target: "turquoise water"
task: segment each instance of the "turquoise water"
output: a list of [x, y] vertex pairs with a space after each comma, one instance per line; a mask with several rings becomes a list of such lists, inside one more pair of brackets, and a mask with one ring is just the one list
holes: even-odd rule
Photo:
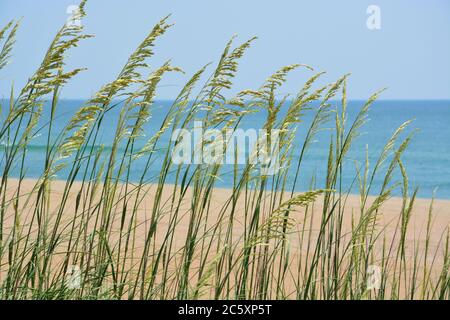
[[[357, 139], [347, 156], [343, 182], [344, 187], [356, 193], [355, 178], [355, 167], [364, 163], [366, 145], [368, 145], [370, 163], [373, 165], [386, 142], [398, 126], [407, 120], [415, 119], [404, 135], [414, 130], [419, 129], [402, 159], [407, 170], [411, 189], [419, 186], [419, 197], [430, 198], [436, 189], [436, 197], [450, 199], [450, 101], [434, 101], [379, 101], [374, 104], [369, 113], [369, 121], [361, 130], [362, 135]], [[303, 191], [308, 188], [314, 175], [317, 188], [324, 185], [329, 143], [332, 130], [323, 130], [316, 138], [314, 143], [309, 150], [302, 165], [299, 182], [296, 186], [296, 191]], [[41, 173], [45, 157], [46, 143], [45, 125], [48, 120], [48, 105], [40, 124], [44, 129], [32, 141], [28, 150], [26, 165], [26, 177], [38, 177]], [[76, 100], [62, 100], [58, 106], [57, 119], [52, 132], [58, 133], [84, 101]], [[113, 109], [106, 116], [99, 143], [104, 145], [107, 151], [113, 139], [119, 111]], [[148, 137], [155, 132], [160, 125], [171, 101], [158, 101], [154, 104], [152, 117], [145, 129]], [[304, 137], [314, 113], [309, 112], [304, 115], [303, 122], [299, 124], [298, 133], [294, 142], [294, 158], [298, 158]], [[261, 113], [250, 116], [242, 122], [242, 128], [260, 128], [265, 119], [265, 114]], [[162, 157], [156, 157], [146, 178], [148, 182], [155, 181], [161, 167]], [[232, 176], [226, 172], [233, 169], [231, 165], [225, 165], [218, 186], [229, 188], [232, 184]], [[348, 125], [353, 120], [364, 101], [350, 101], [348, 108]], [[141, 174], [145, 159], [140, 159], [135, 164], [131, 179], [137, 180]], [[374, 182], [373, 194], [377, 193], [381, 185], [383, 176], [379, 175]], [[1, 163], [0, 168], [4, 169], [4, 147], [0, 146]], [[164, 148], [170, 136], [162, 136], [160, 147]], [[18, 162], [12, 170], [12, 175], [18, 175]], [[288, 185], [292, 185], [293, 174], [289, 174]], [[400, 173], [396, 171], [394, 181], [400, 179]], [[59, 179], [68, 173], [64, 171], [59, 173]], [[334, 123], [329, 123], [325, 127], [331, 128]], [[7, 105], [8, 101], [2, 100], [3, 106]], [[400, 188], [395, 193], [400, 194]], [[147, 140], [142, 139], [142, 144]]]

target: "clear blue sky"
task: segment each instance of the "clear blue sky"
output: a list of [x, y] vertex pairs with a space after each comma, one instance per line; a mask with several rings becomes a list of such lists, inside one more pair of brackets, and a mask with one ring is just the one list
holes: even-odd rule
[[[176, 24], [157, 44], [153, 66], [169, 58], [186, 71], [187, 75], [169, 76], [160, 89], [160, 98], [172, 98], [189, 75], [208, 62], [217, 61], [225, 43], [235, 33], [239, 42], [255, 35], [259, 37], [242, 62], [235, 84], [236, 89], [256, 88], [271, 73], [283, 65], [294, 63], [304, 63], [328, 72], [326, 79], [330, 81], [348, 72], [352, 73], [349, 89], [350, 99], [365, 99], [374, 91], [383, 87], [390, 87], [383, 95], [383, 99], [450, 99], [450, 0], [342, 0], [292, 0], [288, 1], [240, 0], [215, 1], [209, 0], [130, 0], [124, 1], [90, 0], [87, 6], [88, 16], [85, 20], [86, 32], [95, 34], [96, 38], [87, 40], [70, 53], [69, 66], [83, 66], [89, 69], [67, 85], [61, 95], [66, 98], [88, 98], [102, 85], [114, 77], [128, 56], [160, 18], [172, 12], [171, 21]], [[19, 32], [12, 63], [0, 72], [0, 96], [7, 97], [12, 80], [18, 88], [36, 68], [56, 31], [67, 20], [66, 8], [72, 4], [77, 4], [79, 0], [0, 0], [0, 24], [4, 25], [10, 19], [23, 17], [23, 22]], [[367, 15], [366, 10], [371, 3], [381, 8], [381, 30], [369, 30], [366, 25]], [[283, 89], [287, 92], [295, 92], [307, 75], [298, 71]]]

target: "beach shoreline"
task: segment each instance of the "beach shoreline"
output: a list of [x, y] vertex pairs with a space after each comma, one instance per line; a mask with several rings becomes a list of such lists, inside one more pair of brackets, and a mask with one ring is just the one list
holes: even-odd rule
[[[428, 272], [430, 281], [440, 278], [439, 272], [446, 258], [443, 250], [450, 223], [450, 200], [434, 200], [430, 224], [428, 224], [431, 199], [416, 199], [411, 215], [409, 231], [405, 236], [405, 257], [408, 270], [422, 270], [422, 266], [416, 266], [417, 261], [426, 261], [436, 269]], [[225, 202], [231, 199], [232, 195], [229, 189], [213, 188], [211, 196], [211, 201], [205, 216], [197, 221], [201, 234], [197, 237], [200, 244], [211, 248], [211, 252], [205, 256], [194, 256], [191, 262], [191, 275], [194, 279], [199, 269], [211, 263], [222, 249], [221, 239], [227, 231], [220, 225], [226, 225], [233, 219], [230, 243], [238, 254], [246, 246], [244, 239], [248, 229], [248, 220], [243, 199], [238, 200], [231, 217], [228, 210], [223, 210]], [[91, 204], [85, 207], [85, 195], [80, 191], [82, 186], [81, 182], [75, 181], [67, 195], [64, 211], [59, 210], [66, 181], [51, 181], [46, 192], [48, 196], [48, 208], [46, 216], [39, 218], [46, 223], [50, 231], [56, 220], [60, 218], [58, 230], [59, 238], [65, 239], [73, 226], [86, 224], [86, 230], [79, 232], [86, 235], [78, 239], [81, 248], [86, 246], [85, 240], [98, 232], [95, 221], [103, 218], [101, 210], [95, 211], [103, 196], [101, 192], [104, 184], [97, 184], [98, 190]], [[129, 219], [132, 215], [132, 211], [136, 213], [131, 249], [124, 255], [128, 255], [125, 269], [129, 277], [137, 271], [141, 257], [145, 255], [144, 247], [154, 220], [156, 184], [145, 185], [140, 188], [143, 197], [137, 208], [124, 212], [121, 201], [125, 184], [119, 184], [117, 190], [117, 201], [107, 216], [111, 217], [108, 242], [113, 254], [119, 257], [124, 253], [116, 245], [127, 233], [122, 234], [119, 227], [121, 219]], [[166, 184], [162, 189], [160, 202], [161, 206], [157, 208], [158, 221], [152, 240], [154, 253], [161, 252], [166, 244], [167, 236], [173, 237], [170, 247], [173, 252], [173, 261], [155, 275], [159, 281], [165, 272], [177, 273], [177, 265], [184, 259], [176, 252], [182, 252], [186, 246], [191, 229], [192, 218], [191, 203], [193, 195], [192, 187], [186, 190], [177, 210], [181, 216], [174, 227], [171, 223], [171, 203], [175, 186]], [[295, 270], [310, 262], [312, 248], [317, 245], [322, 222], [323, 197], [319, 196], [308, 208], [302, 207], [289, 213], [293, 229], [287, 233], [288, 246], [291, 253], [289, 268]], [[28, 234], [34, 235], [38, 233], [38, 224], [34, 218], [36, 207], [33, 202], [38, 190], [32, 190], [36, 185], [37, 179], [23, 179], [20, 188], [20, 195], [17, 199], [18, 179], [8, 179], [8, 187], [6, 193], [15, 204], [7, 208], [4, 223], [4, 230], [14, 230], [16, 212], [20, 213], [20, 227]], [[391, 243], [395, 247], [399, 237], [398, 227], [401, 222], [402, 198], [394, 197], [387, 200], [379, 209], [375, 223], [381, 240], [374, 242], [373, 261], [381, 263], [386, 257], [384, 252], [386, 243]], [[341, 243], [350, 245], [354, 224], [361, 212], [365, 212], [376, 198], [369, 195], [366, 210], [360, 211], [360, 197], [353, 195], [343, 198], [344, 211], [340, 239]], [[66, 239], [57, 246], [54, 253], [52, 270], [60, 270], [62, 261], [58, 257], [67, 255]], [[291, 279], [284, 279], [282, 288], [287, 292], [294, 292], [297, 285], [293, 274]], [[274, 210], [262, 208], [261, 225], [270, 220]], [[424, 249], [417, 254], [418, 246], [424, 247], [428, 246], [428, 256], [424, 257]], [[129, 199], [133, 198], [133, 184], [128, 184]], [[7, 271], [3, 268], [0, 272], [1, 279]], [[427, 239], [427, 225], [432, 231]], [[407, 288], [401, 288], [401, 294], [406, 294]], [[78, 263], [78, 258], [74, 255], [74, 263]], [[213, 292], [208, 292], [205, 297], [209, 297]], [[394, 262], [395, 257], [394, 252], [391, 257]], [[17, 203], [20, 210], [15, 210]], [[420, 273], [416, 279], [420, 280]], [[230, 280], [231, 287], [234, 280]]]

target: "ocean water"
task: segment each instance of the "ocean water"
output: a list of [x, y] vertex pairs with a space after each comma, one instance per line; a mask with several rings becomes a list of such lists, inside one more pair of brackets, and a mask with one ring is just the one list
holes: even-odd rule
[[[385, 101], [376, 101], [369, 111], [369, 121], [360, 129], [361, 134], [355, 141], [347, 155], [343, 175], [343, 187], [354, 193], [358, 192], [355, 167], [361, 168], [365, 160], [366, 147], [368, 149], [369, 159], [372, 168], [385, 144], [398, 126], [408, 120], [414, 120], [402, 137], [415, 130], [417, 131], [409, 147], [402, 157], [409, 179], [410, 191], [419, 186], [418, 197], [429, 198], [435, 193], [437, 198], [450, 199], [450, 101], [429, 100], [417, 101]], [[333, 121], [324, 126], [324, 130], [319, 133], [304, 158], [300, 171], [300, 177], [296, 187], [297, 192], [307, 190], [313, 179], [317, 188], [323, 187], [325, 179], [329, 144], [333, 131]], [[26, 177], [35, 178], [40, 176], [44, 163], [46, 147], [46, 127], [49, 117], [49, 107], [47, 104], [39, 127], [41, 129], [31, 142], [28, 149], [26, 165]], [[53, 129], [55, 134], [60, 132], [77, 109], [84, 103], [80, 100], [62, 100], [59, 104]], [[142, 138], [135, 149], [143, 145], [148, 137], [155, 133], [164, 119], [165, 113], [171, 103], [170, 101], [156, 101], [152, 109], [152, 116], [145, 128], [147, 138]], [[105, 117], [97, 146], [102, 144], [107, 152], [113, 140], [120, 108], [111, 110]], [[305, 135], [314, 115], [314, 111], [308, 111], [299, 125], [294, 145], [294, 167], [299, 156]], [[156, 155], [146, 178], [146, 182], [154, 182], [161, 169], [164, 147], [171, 137], [164, 135], [160, 142], [160, 156]], [[243, 119], [241, 127], [259, 129], [264, 122], [266, 115], [262, 112]], [[234, 168], [230, 165], [224, 165], [217, 186], [229, 187], [233, 184], [232, 175], [227, 173]], [[348, 101], [348, 127], [365, 101]], [[145, 157], [136, 161], [131, 177], [132, 181], [139, 179], [145, 164]], [[371, 194], [378, 194], [384, 177], [383, 171], [375, 178]], [[0, 170], [4, 168], [4, 141], [0, 141]], [[17, 176], [19, 171], [19, 163], [14, 163], [11, 173]], [[287, 186], [293, 186], [293, 169], [288, 176]], [[396, 170], [393, 181], [400, 181], [401, 174]], [[68, 173], [62, 170], [57, 178], [63, 178]], [[8, 104], [8, 100], [2, 100], [3, 110]], [[398, 187], [393, 194], [397, 195], [402, 193]], [[168, 182], [173, 182], [175, 176], [171, 175]], [[3, 125], [4, 111], [0, 118]], [[286, 111], [282, 110], [281, 115]]]

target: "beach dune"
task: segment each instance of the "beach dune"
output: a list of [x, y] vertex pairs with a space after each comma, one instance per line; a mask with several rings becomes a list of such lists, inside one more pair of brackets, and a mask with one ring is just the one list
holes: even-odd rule
[[[194, 283], [199, 276], [197, 271], [206, 267], [213, 261], [225, 246], [231, 245], [230, 260], [239, 259], [246, 244], [245, 237], [249, 222], [246, 212], [244, 197], [237, 199], [233, 215], [226, 204], [232, 197], [231, 190], [215, 188], [206, 214], [192, 219], [192, 188], [186, 190], [181, 200], [176, 196], [174, 201], [174, 185], [163, 185], [160, 204], [156, 209], [154, 201], [158, 189], [156, 185], [145, 185], [136, 196], [132, 185], [119, 184], [110, 211], [107, 234], [110, 253], [119, 261], [123, 261], [130, 279], [138, 273], [143, 254], [147, 255], [154, 264], [154, 254], [164, 250], [165, 257], [172, 259], [156, 272], [155, 282], [170, 274], [175, 278], [179, 267], [186, 258], [185, 250], [193, 231], [193, 223], [196, 231], [196, 242], [190, 265], [189, 277]], [[48, 192], [48, 213], [37, 222], [34, 212], [37, 206], [33, 202], [37, 193], [36, 180], [28, 179], [22, 181], [18, 197], [18, 179], [9, 179], [7, 195], [11, 200], [6, 212], [4, 221], [5, 239], [15, 228], [17, 234], [31, 234], [36, 238], [45, 223], [48, 235], [55, 229], [60, 238], [56, 249], [52, 250], [52, 261], [55, 273], [59, 272], [69, 250], [71, 263], [77, 264], [93, 250], [88, 250], [88, 239], [101, 229], [104, 210], [98, 206], [102, 197], [102, 185], [97, 185], [98, 190], [94, 199], [87, 197], [86, 186], [74, 181], [66, 200], [62, 198], [66, 187], [65, 181], [51, 181]], [[444, 247], [450, 221], [450, 200], [435, 200], [430, 217], [431, 199], [416, 199], [405, 238], [405, 255], [408, 265], [407, 270], [417, 272], [423, 270], [424, 260], [436, 270], [434, 277], [438, 278], [444, 262]], [[284, 292], [294, 292], [299, 284], [307, 264], [312, 261], [323, 221], [323, 197], [319, 197], [307, 207], [299, 207], [290, 212], [289, 229], [285, 240], [289, 249], [289, 275], [283, 277]], [[403, 201], [402, 199], [393, 197], [382, 205], [374, 222], [375, 236], [373, 262], [380, 261], [381, 266], [389, 246], [397, 246]], [[361, 198], [350, 194], [340, 206], [345, 210], [342, 221], [332, 221], [342, 225], [339, 238], [327, 241], [340, 242], [339, 247], [350, 256], [351, 241], [356, 222], [361, 213]], [[261, 210], [261, 226], [274, 213], [269, 203], [264, 202], [266, 207]], [[279, 250], [280, 239], [271, 239], [260, 246], [269, 250]], [[3, 279], [8, 271], [7, 257], [3, 255], [1, 275]], [[151, 235], [151, 253], [143, 248]], [[140, 199], [135, 211], [132, 204], [137, 195]], [[278, 269], [277, 263], [272, 264], [274, 276]], [[129, 195], [125, 205], [122, 197], [125, 192]], [[369, 197], [366, 207], [370, 206], [375, 198]], [[178, 216], [174, 217], [174, 206], [178, 207]], [[60, 209], [62, 201], [66, 203], [61, 213]], [[227, 284], [232, 286], [237, 280], [233, 279]], [[334, 228], [330, 221], [326, 228]], [[225, 240], [229, 231], [232, 238]], [[341, 265], [351, 264], [350, 259]], [[398, 251], [391, 248], [393, 255]], [[425, 258], [425, 245], [428, 253]], [[259, 261], [256, 267], [262, 268]], [[58, 222], [58, 228], [53, 228]]]

